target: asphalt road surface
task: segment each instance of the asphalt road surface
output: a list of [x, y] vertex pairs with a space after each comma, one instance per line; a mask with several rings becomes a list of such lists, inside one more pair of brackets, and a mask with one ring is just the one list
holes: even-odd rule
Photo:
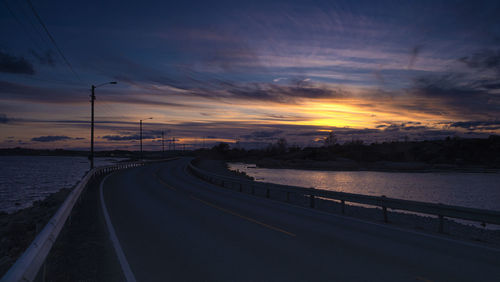
[[117, 239], [122, 251], [122, 258], [129, 267], [129, 278], [139, 281], [480, 281], [500, 281], [500, 251], [496, 249], [402, 229], [321, 212], [221, 188], [207, 183], [190, 174], [186, 169], [189, 159], [181, 159], [173, 161], [147, 165], [143, 167], [117, 172], [108, 177], [102, 185], [104, 204]]

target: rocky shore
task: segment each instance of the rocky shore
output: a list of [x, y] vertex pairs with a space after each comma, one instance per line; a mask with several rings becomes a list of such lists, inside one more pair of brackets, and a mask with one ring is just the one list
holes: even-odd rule
[[0, 213], [0, 274], [0, 278], [14, 264], [17, 259], [26, 249], [55, 213], [63, 201], [65, 200], [71, 189], [62, 189], [43, 200], [34, 202], [32, 206], [15, 212], [10, 214], [6, 213]]

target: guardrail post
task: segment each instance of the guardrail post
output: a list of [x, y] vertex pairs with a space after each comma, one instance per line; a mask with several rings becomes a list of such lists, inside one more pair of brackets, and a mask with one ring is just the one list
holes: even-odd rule
[[345, 214], [345, 200], [341, 200], [341, 210], [342, 214]]
[[311, 194], [310, 197], [310, 207], [313, 208], [315, 207], [315, 196]]
[[439, 219], [439, 230], [438, 228], [439, 233], [444, 233], [444, 216], [442, 215], [438, 215]]
[[[383, 214], [384, 218], [384, 222], [387, 223], [388, 223], [387, 211], [387, 207], [384, 205], [382, 205]], [[383, 195], [381, 196], [382, 200], [382, 201], [387, 197]]]
[[286, 194], [286, 202], [288, 202], [289, 204], [290, 200], [290, 192], [287, 191]]

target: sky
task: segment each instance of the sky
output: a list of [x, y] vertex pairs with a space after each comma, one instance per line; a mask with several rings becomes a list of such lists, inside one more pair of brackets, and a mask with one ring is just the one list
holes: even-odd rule
[[290, 145], [319, 146], [326, 135], [332, 130], [341, 142], [360, 140], [371, 142], [442, 139], [448, 136], [485, 137], [500, 132], [500, 1], [118, 1], [79, 1], [1, 0], [0, 7], [0, 147], [88, 149], [90, 136], [90, 87], [117, 80], [117, 85], [104, 84], [95, 90], [96, 148], [138, 150], [139, 121], [143, 120], [144, 147], [149, 150], [161, 150], [161, 132], [188, 148], [197, 148], [221, 142], [237, 142], [246, 148], [262, 148], [280, 138], [286, 138]]

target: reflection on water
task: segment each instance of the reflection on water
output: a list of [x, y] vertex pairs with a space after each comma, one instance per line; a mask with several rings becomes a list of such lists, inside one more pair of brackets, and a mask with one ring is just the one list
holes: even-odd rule
[[234, 170], [244, 171], [258, 181], [306, 187], [377, 196], [383, 195], [394, 198], [455, 205], [494, 210], [500, 210], [500, 174], [494, 173], [460, 173], [456, 172], [416, 173], [359, 171], [319, 171], [288, 169], [275, 169], [257, 168], [253, 165], [238, 163], [230, 163], [229, 167]]

